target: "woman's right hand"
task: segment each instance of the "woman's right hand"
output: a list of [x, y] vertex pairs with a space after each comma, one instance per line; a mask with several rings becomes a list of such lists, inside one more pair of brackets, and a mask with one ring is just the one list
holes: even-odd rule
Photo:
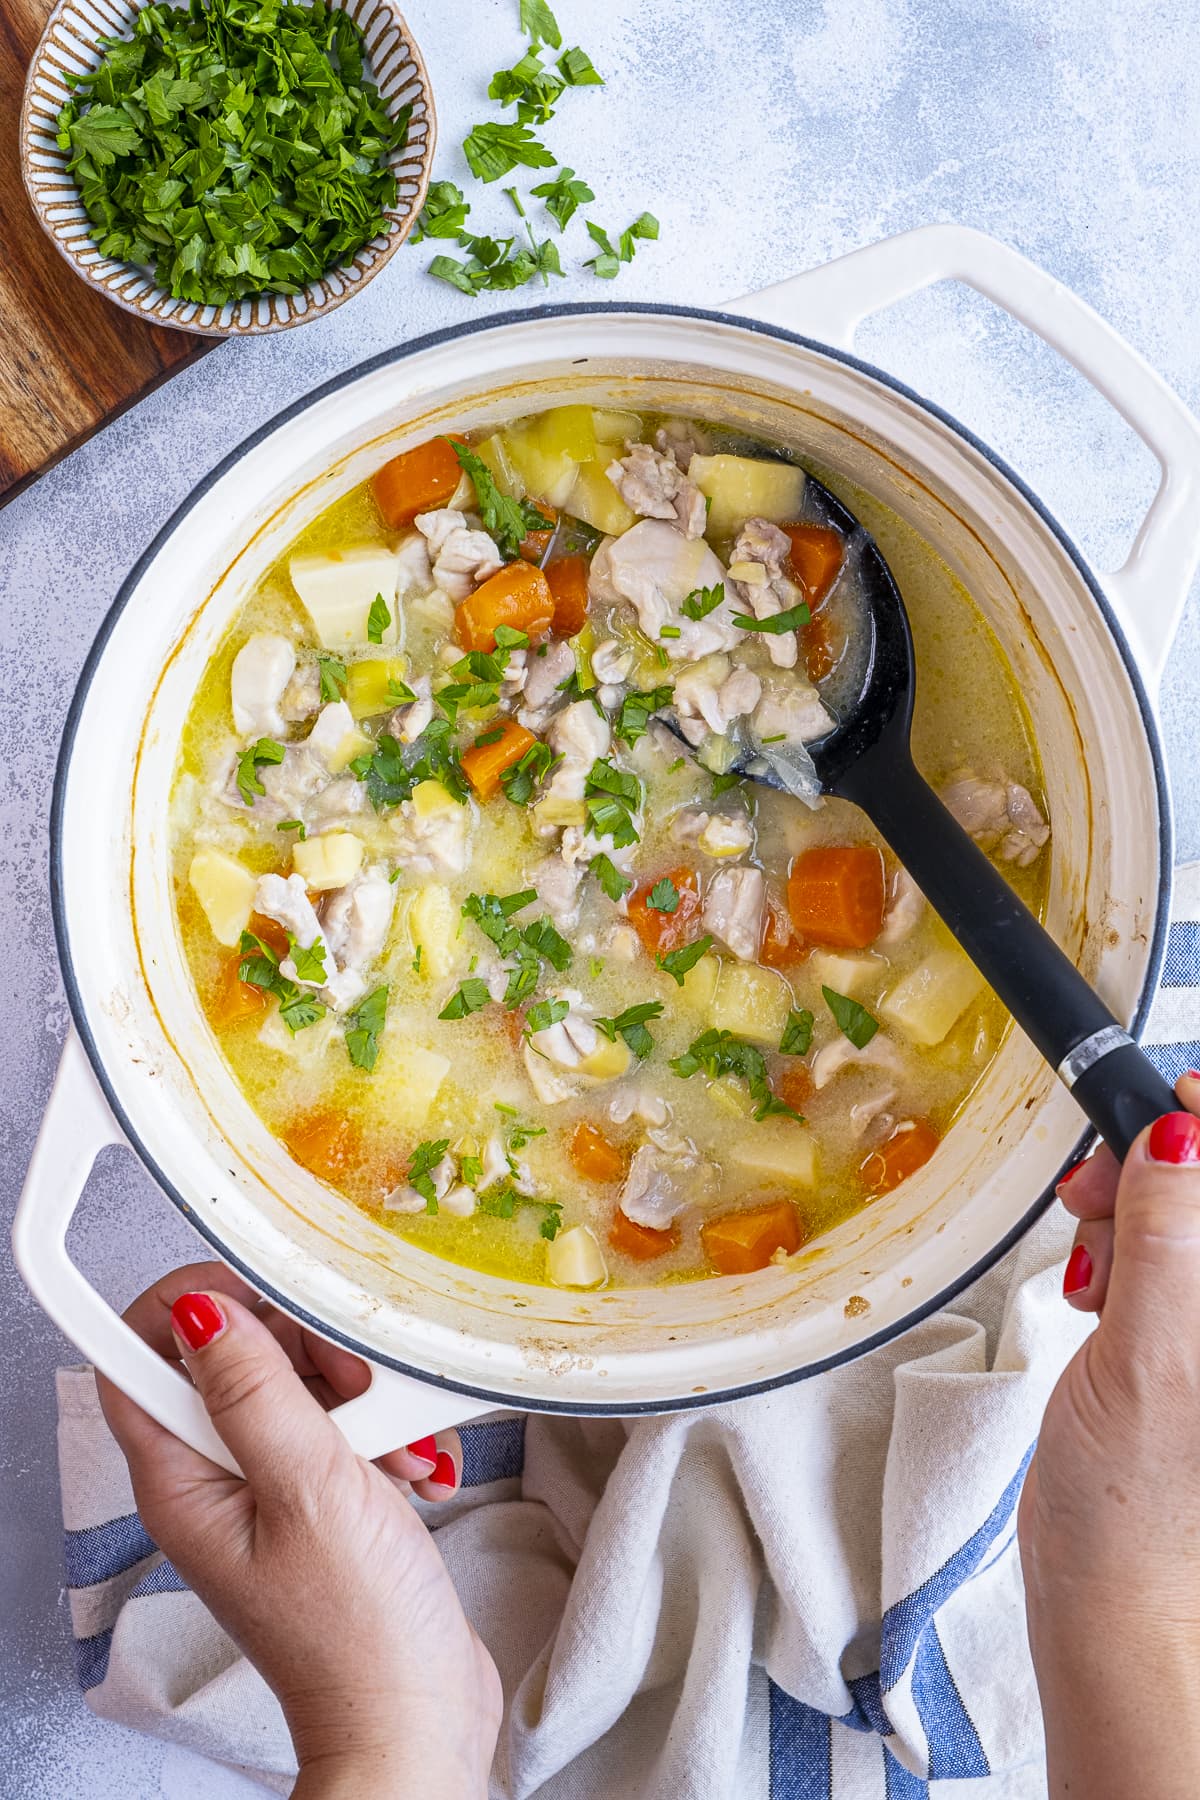
[[254, 1291], [214, 1262], [174, 1271], [135, 1301], [125, 1318], [161, 1354], [186, 1364], [218, 1432], [245, 1473], [244, 1481], [219, 1469], [149, 1418], [113, 1385], [97, 1377], [106, 1418], [129, 1463], [135, 1497], [145, 1528], [267, 1681], [281, 1702], [301, 1767], [296, 1796], [364, 1800], [410, 1794], [424, 1800], [483, 1800], [499, 1727], [501, 1696], [495, 1665], [466, 1619], [431, 1536], [408, 1501], [409, 1486], [428, 1499], [446, 1498], [456, 1490], [462, 1465], [456, 1433], [413, 1445], [371, 1465], [355, 1455], [320, 1403], [363, 1392], [369, 1376], [363, 1362], [261, 1305]]

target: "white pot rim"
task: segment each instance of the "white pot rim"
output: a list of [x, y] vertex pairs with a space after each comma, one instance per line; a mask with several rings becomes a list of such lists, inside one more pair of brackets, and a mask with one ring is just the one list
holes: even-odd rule
[[597, 301], [550, 304], [471, 320], [414, 338], [343, 370], [264, 422], [197, 482], [133, 565], [103, 620], [83, 666], [65, 722], [55, 771], [50, 820], [50, 870], [53, 925], [68, 1007], [91, 1069], [124, 1138], [171, 1202], [220, 1258], [270, 1301], [320, 1335], [428, 1387], [473, 1398], [493, 1407], [511, 1402], [522, 1410], [583, 1416], [630, 1416], [703, 1407], [764, 1392], [825, 1372], [875, 1350], [950, 1303], [1006, 1255], [1051, 1204], [1059, 1176], [1084, 1153], [1096, 1134], [1087, 1126], [1067, 1155], [1059, 1172], [1001, 1238], [943, 1288], [877, 1332], [823, 1358], [738, 1387], [681, 1395], [671, 1401], [558, 1401], [533, 1395], [507, 1396], [497, 1389], [455, 1380], [362, 1344], [277, 1289], [264, 1271], [241, 1259], [189, 1204], [141, 1138], [106, 1069], [91, 1026], [76, 971], [66, 922], [63, 873], [65, 797], [78, 729], [91, 684], [115, 626], [150, 564], [184, 519], [242, 459], [283, 426], [352, 383], [430, 349], [458, 340], [533, 322], [593, 315], [666, 316], [732, 328], [794, 345], [848, 367], [893, 391], [940, 423], [993, 467], [1055, 538], [1090, 595], [1119, 656], [1139, 712], [1153, 769], [1158, 820], [1158, 894], [1152, 936], [1130, 1029], [1136, 1038], [1144, 1027], [1157, 985], [1167, 941], [1173, 869], [1173, 826], [1164, 755], [1155, 710], [1131, 645], [1105, 592], [1075, 543], [1042, 501], [1008, 463], [958, 419], [887, 372], [849, 352], [783, 327], [735, 313], [666, 303]]

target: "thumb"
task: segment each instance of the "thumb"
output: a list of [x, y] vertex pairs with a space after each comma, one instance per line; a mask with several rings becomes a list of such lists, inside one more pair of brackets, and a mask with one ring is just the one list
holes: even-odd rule
[[1100, 1330], [1131, 1367], [1144, 1367], [1152, 1377], [1159, 1357], [1168, 1357], [1173, 1364], [1200, 1372], [1200, 1334], [1192, 1323], [1200, 1319], [1200, 1118], [1181, 1110], [1161, 1117], [1134, 1142], [1121, 1173], [1116, 1199], [1113, 1263]]
[[219, 1435], [236, 1458], [258, 1501], [292, 1504], [311, 1487], [314, 1468], [319, 1471], [346, 1448], [344, 1438], [298, 1376], [284, 1349], [255, 1314], [227, 1294], [198, 1291], [181, 1294], [171, 1306], [171, 1327], [184, 1361]]

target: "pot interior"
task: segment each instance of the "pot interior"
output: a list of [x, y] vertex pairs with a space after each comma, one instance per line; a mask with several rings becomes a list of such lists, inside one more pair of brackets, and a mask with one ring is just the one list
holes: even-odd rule
[[59, 903], [65, 964], [77, 1019], [125, 1126], [173, 1197], [223, 1254], [261, 1287], [372, 1357], [519, 1403], [628, 1410], [715, 1397], [850, 1355], [954, 1291], [1026, 1223], [1082, 1136], [1082, 1115], [1021, 1034], [1013, 1030], [932, 1164], [779, 1270], [659, 1288], [576, 1295], [459, 1269], [399, 1239], [295, 1165], [244, 1101], [200, 1012], [175, 927], [168, 857], [168, 804], [180, 729], [202, 670], [249, 589], [307, 522], [398, 450], [452, 426], [465, 429], [566, 400], [695, 414], [788, 443], [864, 489], [917, 529], [966, 587], [1002, 643], [1036, 727], [1052, 823], [1048, 925], [1123, 1019], [1135, 1015], [1157, 960], [1163, 835], [1151, 720], [1092, 590], [1054, 530], [999, 467], [911, 397], [831, 354], [731, 322], [655, 312], [571, 311], [508, 321], [366, 367], [268, 428], [201, 489], [133, 574], [78, 709], [60, 777]]

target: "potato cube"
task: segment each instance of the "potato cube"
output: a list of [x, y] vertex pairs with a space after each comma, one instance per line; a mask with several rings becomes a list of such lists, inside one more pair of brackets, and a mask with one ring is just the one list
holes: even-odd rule
[[804, 495], [805, 471], [789, 464], [761, 459], [722, 454], [711, 456], [693, 456], [689, 468], [689, 477], [711, 501], [708, 525], [709, 534], [718, 538], [733, 537], [748, 517], [760, 517], [778, 523], [798, 520]]
[[236, 859], [213, 847], [203, 847], [195, 853], [189, 866], [188, 881], [218, 942], [227, 947], [236, 948], [251, 916], [258, 877]]
[[776, 1117], [767, 1119], [755, 1125], [731, 1147], [726, 1156], [727, 1163], [753, 1177], [782, 1182], [794, 1186], [812, 1187], [815, 1179], [816, 1165], [814, 1140], [807, 1128], [789, 1119]]
[[598, 459], [579, 465], [577, 477], [567, 503], [567, 510], [594, 528], [608, 535], [619, 535], [636, 523], [636, 515], [626, 504], [605, 472], [611, 458]]
[[884, 995], [878, 1009], [882, 1019], [902, 1032], [914, 1043], [925, 1048], [939, 1044], [985, 987], [983, 977], [960, 949], [940, 945]]
[[586, 806], [583, 800], [559, 796], [547, 795], [530, 809], [530, 818], [539, 830], [546, 826], [554, 827], [581, 826], [586, 822]]
[[708, 1013], [711, 1009], [722, 967], [720, 960], [714, 954], [705, 954], [684, 976], [682, 989], [677, 994], [698, 1012]]
[[794, 998], [790, 986], [779, 973], [754, 964], [725, 961], [710, 1009], [712, 1025], [720, 1030], [727, 1030], [754, 1043], [778, 1047]]
[[616, 409], [592, 408], [592, 420], [595, 439], [599, 448], [596, 453], [598, 460], [603, 451], [610, 450], [616, 455], [623, 455], [626, 442], [640, 440], [642, 432], [642, 421], [637, 413]]
[[347, 732], [335, 750], [328, 752], [325, 759], [331, 772], [335, 774], [341, 773], [360, 755], [371, 753], [375, 747], [374, 740], [360, 730], [354, 729]]
[[398, 574], [396, 552], [379, 545], [375, 547], [291, 558], [289, 569], [293, 585], [313, 622], [322, 646], [332, 650], [369, 642], [368, 627], [372, 604], [381, 595], [391, 620], [381, 631], [380, 642], [395, 643], [397, 635], [398, 604], [397, 599]]
[[887, 965], [879, 958], [869, 955], [839, 954], [834, 952], [820, 950], [812, 952], [806, 971], [819, 986], [827, 986], [836, 993], [854, 998], [871, 986], [874, 981], [886, 971]]
[[612, 1042], [600, 1035], [593, 1051], [578, 1064], [578, 1072], [596, 1081], [604, 1082], [618, 1079], [626, 1073], [631, 1061], [631, 1053], [624, 1041], [619, 1038]]
[[424, 819], [459, 810], [459, 803], [441, 782], [431, 778], [417, 783], [412, 792], [411, 801], [417, 817]]
[[362, 865], [364, 850], [362, 840], [350, 832], [330, 832], [295, 844], [293, 851], [293, 865], [311, 891], [322, 892], [342, 888], [357, 875]]
[[447, 888], [443, 884], [432, 883], [417, 891], [408, 912], [408, 928], [415, 952], [420, 951], [419, 973], [426, 978], [441, 980], [450, 975], [461, 960], [460, 914]]
[[503, 434], [497, 432], [476, 447], [476, 453], [490, 471], [501, 494], [506, 497], [520, 499], [524, 497], [526, 487], [509, 455]]
[[561, 448], [546, 449], [535, 423], [505, 428], [501, 436], [507, 456], [530, 497], [535, 501], [542, 500], [555, 507], [564, 506], [575, 484], [578, 461]]
[[596, 456], [596, 436], [592, 407], [580, 404], [572, 404], [552, 408], [539, 415], [533, 428], [540, 447], [545, 455], [566, 455], [578, 464], [591, 460]]
[[379, 1060], [372, 1075], [372, 1098], [385, 1109], [389, 1126], [399, 1131], [424, 1127], [451, 1066], [448, 1057], [407, 1040], [399, 1033], [385, 1032], [381, 1044]]
[[561, 1287], [588, 1289], [598, 1286], [608, 1278], [605, 1260], [597, 1240], [588, 1226], [579, 1225], [562, 1232], [549, 1244], [547, 1251], [547, 1271], [553, 1283]]
[[389, 694], [389, 685], [394, 682], [403, 684], [407, 669], [407, 660], [400, 656], [387, 659], [368, 659], [348, 664], [346, 698], [355, 721], [384, 714], [400, 703]]

